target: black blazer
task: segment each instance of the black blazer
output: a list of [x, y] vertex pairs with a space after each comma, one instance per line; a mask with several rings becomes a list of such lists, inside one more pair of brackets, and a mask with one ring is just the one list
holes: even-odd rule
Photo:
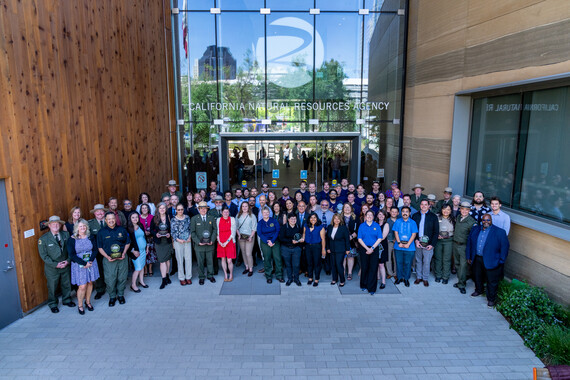
[[350, 250], [350, 238], [348, 228], [344, 225], [340, 225], [337, 230], [334, 239], [331, 236], [333, 228], [332, 223], [327, 227], [326, 238], [326, 249], [331, 251], [331, 253], [343, 253]]
[[[439, 220], [436, 214], [429, 211], [425, 215], [424, 230], [424, 235], [429, 236], [429, 245], [435, 248], [436, 244], [438, 243], [439, 227]], [[412, 220], [416, 222], [419, 231], [419, 227], [421, 219], [421, 211], [419, 211], [412, 216]], [[416, 240], [419, 240], [419, 232], [416, 236]]]
[[[150, 230], [152, 237], [153, 235], [153, 240], [155, 244], [160, 244], [164, 241], [161, 239], [166, 239], [168, 243], [172, 243], [172, 238], [170, 237], [171, 238], [158, 237], [156, 236], [159, 231], [157, 224], [155, 222], [155, 217], [158, 221], [160, 217], [157, 212], [157, 214], [153, 217], [153, 219], [150, 226]], [[171, 222], [170, 224], [170, 219], [168, 216], [166, 219], [167, 230], [170, 234]]]
[[[348, 223], [349, 224], [345, 224], [348, 230], [349, 234], [349, 238], [353, 233], [357, 233], [358, 231], [358, 224], [356, 218], [351, 217]], [[357, 239], [351, 239], [351, 247], [356, 249], [357, 245]], [[343, 220], [344, 222], [344, 215], [342, 215]]]

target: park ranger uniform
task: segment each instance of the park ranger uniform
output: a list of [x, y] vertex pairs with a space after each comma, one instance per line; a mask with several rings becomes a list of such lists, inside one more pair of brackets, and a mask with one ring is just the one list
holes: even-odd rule
[[[110, 261], [103, 257], [103, 265], [105, 276], [106, 289], [111, 299], [118, 297], [123, 297], [127, 281], [128, 271], [128, 260], [125, 253], [125, 258], [121, 260]], [[120, 226], [116, 226], [112, 229], [106, 226], [97, 233], [97, 244], [109, 257], [114, 253], [123, 253], [126, 245], [130, 244], [130, 238], [126, 229]]]
[[39, 254], [44, 262], [44, 267], [48, 291], [48, 307], [53, 308], [58, 306], [58, 299], [55, 293], [59, 284], [61, 286], [62, 296], [62, 303], [67, 304], [71, 302], [71, 284], [70, 267], [69, 265], [64, 268], [57, 268], [58, 263], [64, 261], [68, 260], [67, 241], [69, 237], [69, 233], [65, 231], [59, 231], [58, 235], [59, 241], [50, 230], [38, 239], [38, 248]]
[[[199, 279], [203, 281], [206, 277], [210, 278], [214, 276], [214, 269], [213, 260], [216, 249], [217, 235], [216, 218], [209, 214], [203, 217], [200, 213], [191, 218], [191, 226], [190, 228], [192, 241], [194, 241], [196, 255], [198, 266]], [[210, 234], [210, 240], [214, 243], [211, 245], [199, 245], [205, 231]], [[204, 260], [206, 260], [207, 270], [207, 275], [204, 271]]]
[[457, 286], [460, 290], [466, 287], [467, 270], [468, 270], [466, 258], [466, 245], [469, 234], [473, 226], [477, 225], [477, 221], [473, 217], [469, 215], [464, 218], [460, 215], [458, 215], [454, 228], [453, 241], [453, 253], [455, 265], [456, 265], [458, 282]]

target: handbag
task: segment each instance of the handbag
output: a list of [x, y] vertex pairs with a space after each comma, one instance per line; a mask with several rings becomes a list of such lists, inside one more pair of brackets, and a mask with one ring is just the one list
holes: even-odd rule
[[248, 240], [250, 237], [250, 235], [242, 234], [240, 234], [240, 240]]

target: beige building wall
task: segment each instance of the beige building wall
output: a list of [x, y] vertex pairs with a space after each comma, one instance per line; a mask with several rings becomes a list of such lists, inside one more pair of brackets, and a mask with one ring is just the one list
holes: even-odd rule
[[[570, 72], [570, 0], [410, 0], [407, 59], [407, 80], [405, 104], [402, 180], [402, 188], [406, 193], [418, 181], [426, 187], [426, 193], [433, 193], [441, 198], [442, 188], [448, 185], [455, 92], [557, 74]], [[512, 248], [506, 267], [507, 275], [526, 280], [532, 284], [545, 287], [555, 299], [570, 305], [570, 242], [552, 237], [514, 224], [510, 237]]]

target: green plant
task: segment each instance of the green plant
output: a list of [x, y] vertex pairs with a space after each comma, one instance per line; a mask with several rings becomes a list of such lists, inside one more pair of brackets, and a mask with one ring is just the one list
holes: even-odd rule
[[512, 328], [522, 337], [526, 345], [534, 351], [536, 355], [554, 363], [565, 363], [569, 362], [570, 333], [567, 327], [570, 314], [567, 309], [553, 302], [541, 288], [533, 287], [523, 283], [510, 283], [503, 281], [499, 285], [497, 310], [501, 312], [510, 323]]
[[570, 365], [570, 329], [562, 326], [546, 326], [544, 329], [544, 341], [547, 347], [547, 351], [546, 358], [549, 363], [553, 365]]

